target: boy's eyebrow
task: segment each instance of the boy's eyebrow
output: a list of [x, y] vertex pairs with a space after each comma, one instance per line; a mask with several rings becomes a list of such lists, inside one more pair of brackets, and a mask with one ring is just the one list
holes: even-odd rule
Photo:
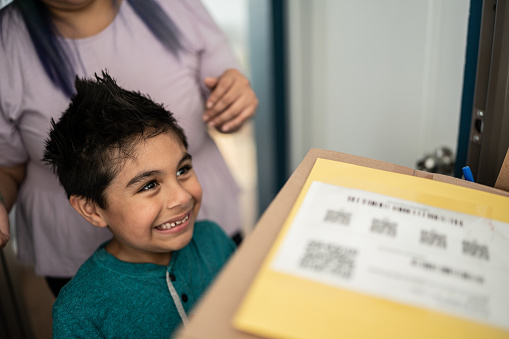
[[185, 153], [179, 162], [179, 166], [180, 165], [184, 162], [188, 160], [192, 160], [192, 156], [188, 153]]
[[[130, 188], [129, 187], [138, 183], [144, 180], [145, 178], [150, 177], [154, 175], [158, 175], [162, 173], [161, 171], [157, 170], [152, 170], [154, 171], [149, 171], [143, 172], [137, 175], [133, 178], [127, 183], [126, 188]], [[188, 160], [192, 160], [192, 156], [188, 153], [185, 153], [179, 162], [178, 165], [179, 166], [184, 162]]]
[[127, 183], [126, 188], [128, 188], [142, 181], [146, 178], [155, 175], [161, 174], [161, 171], [155, 170], [151, 171], [149, 171], [143, 172], [137, 175], [133, 178]]

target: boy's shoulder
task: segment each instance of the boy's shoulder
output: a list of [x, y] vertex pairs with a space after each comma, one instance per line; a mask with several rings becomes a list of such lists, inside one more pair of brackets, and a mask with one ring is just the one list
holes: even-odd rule
[[[152, 333], [160, 332], [166, 335], [170, 328], [177, 326], [180, 320], [177, 313], [174, 317], [171, 308], [165, 298], [168, 291], [165, 282], [166, 267], [153, 264], [133, 264], [120, 261], [106, 252], [104, 243], [80, 268], [75, 276], [60, 292], [53, 306], [53, 332], [55, 338], [74, 337], [108, 337], [113, 334], [143, 333], [144, 330], [154, 327]], [[164, 320], [166, 325], [157, 327], [153, 322], [160, 319], [152, 316], [156, 308], [161, 309], [166, 316]], [[133, 317], [139, 320], [128, 323], [123, 320]], [[139, 314], [152, 315], [145, 318]], [[131, 337], [139, 337], [138, 334]]]
[[233, 252], [236, 248], [236, 246], [232, 239], [214, 222], [207, 220], [195, 222], [194, 231], [192, 241], [194, 243], [203, 250], [209, 249], [215, 251], [222, 248], [229, 253]]
[[[76, 274], [71, 281], [64, 286], [60, 292], [55, 304], [57, 306], [62, 303], [67, 303], [71, 301], [82, 303], [87, 303], [92, 298], [96, 298], [94, 295], [99, 288], [105, 286], [105, 282], [110, 279], [108, 268], [100, 264], [102, 259], [105, 255], [105, 244], [103, 244], [94, 252], [92, 256], [83, 263]], [[91, 302], [95, 303], [92, 299]]]
[[194, 229], [193, 238], [212, 235], [221, 238], [225, 237], [228, 238], [228, 237], [224, 231], [223, 231], [219, 225], [212, 221], [208, 220], [201, 220], [203, 221], [199, 221], [195, 222]]
[[236, 249], [236, 245], [216, 223], [209, 221], [198, 221], [194, 225], [193, 237], [189, 244], [175, 253], [176, 255], [172, 257], [172, 262], [178, 266], [182, 265], [187, 268], [191, 266], [198, 268], [198, 266], [205, 267], [214, 276], [228, 260]]
[[[104, 286], [103, 281], [105, 276], [103, 268], [97, 264], [96, 258], [102, 250], [102, 245], [80, 268], [71, 281], [62, 288], [53, 306], [53, 325], [54, 337], [60, 338], [68, 335], [67, 328], [77, 328], [77, 324], [82, 321], [83, 326], [90, 330], [96, 327], [94, 323], [92, 315], [100, 310], [100, 305], [106, 306], [101, 299], [101, 295], [98, 293]], [[90, 337], [96, 337], [91, 332]]]

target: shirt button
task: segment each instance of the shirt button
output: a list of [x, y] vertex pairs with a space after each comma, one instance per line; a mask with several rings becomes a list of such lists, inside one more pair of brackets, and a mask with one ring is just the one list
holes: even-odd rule
[[188, 296], [186, 294], [182, 294], [181, 297], [183, 302], [187, 302], [188, 300]]
[[176, 281], [176, 278], [174, 274], [172, 273], [170, 273], [169, 276], [171, 281]]

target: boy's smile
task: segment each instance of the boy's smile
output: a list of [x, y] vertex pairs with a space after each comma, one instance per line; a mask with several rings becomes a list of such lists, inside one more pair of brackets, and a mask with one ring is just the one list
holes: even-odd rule
[[137, 143], [132, 156], [125, 159], [120, 165], [120, 170], [105, 191], [107, 205], [105, 209], [96, 208], [102, 222], [97, 226], [109, 227], [114, 236], [113, 240], [106, 247], [107, 251], [119, 259], [128, 262], [146, 262], [164, 265], [169, 263], [171, 252], [182, 248], [188, 244], [192, 237], [195, 219], [201, 205], [202, 190], [192, 167], [191, 157], [179, 139], [170, 131]]

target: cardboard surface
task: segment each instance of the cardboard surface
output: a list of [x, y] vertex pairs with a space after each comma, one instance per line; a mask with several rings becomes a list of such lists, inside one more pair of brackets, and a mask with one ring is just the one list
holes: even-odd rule
[[495, 188], [509, 192], [509, 148], [508, 150], [503, 163], [499, 174], [497, 180], [495, 184]]
[[191, 316], [189, 325], [178, 334], [178, 338], [185, 339], [210, 338], [259, 338], [253, 335], [236, 330], [232, 326], [232, 320], [238, 308], [279, 232], [292, 208], [317, 158], [322, 158], [378, 169], [408, 175], [412, 175], [498, 194], [509, 197], [509, 193], [462, 180], [439, 175], [422, 172], [389, 163], [336, 152], [317, 149], [311, 149], [299, 166], [259, 220], [253, 232], [249, 235], [218, 277]]

